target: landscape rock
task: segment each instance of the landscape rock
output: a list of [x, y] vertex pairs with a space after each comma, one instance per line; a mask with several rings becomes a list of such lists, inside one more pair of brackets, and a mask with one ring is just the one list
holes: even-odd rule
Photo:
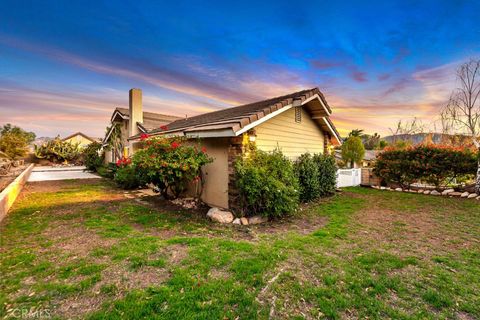
[[380, 189], [383, 190], [388, 189], [386, 187], [382, 186], [380, 186]]
[[466, 198], [470, 199], [478, 197], [479, 195], [475, 193], [472, 193]]
[[207, 216], [212, 220], [221, 223], [231, 223], [234, 219], [234, 217], [232, 213], [228, 211], [224, 211], [218, 208], [214, 207], [208, 210]]
[[461, 194], [461, 198], [467, 198], [469, 196], [469, 192], [465, 192]]
[[450, 193], [454, 192], [454, 189], [447, 189], [443, 191], [442, 190], [442, 195], [448, 195]]
[[431, 195], [437, 196], [442, 194], [436, 190], [434, 190], [430, 192], [430, 196]]
[[479, 195], [476, 199], [476, 200], [480, 200], [480, 196]]
[[428, 195], [432, 192], [429, 190], [428, 190], [424, 191], [425, 196], [426, 195]]
[[421, 189], [420, 189], [416, 192], [420, 193], [424, 193], [425, 190]]
[[460, 192], [452, 192], [448, 194], [451, 198], [453, 196], [455, 197], [459, 197], [463, 194]]
[[235, 218], [232, 223], [233, 224], [237, 225], [241, 225], [241, 220], [239, 218]]
[[248, 225], [249, 223], [247, 218], [246, 217], [242, 217], [241, 219], [240, 217], [241, 224], [244, 225]]
[[253, 216], [249, 218], [248, 219], [248, 223], [251, 224], [259, 224], [264, 223], [268, 221], [268, 218], [261, 216]]
[[402, 188], [396, 188], [395, 191], [399, 192], [403, 191]]

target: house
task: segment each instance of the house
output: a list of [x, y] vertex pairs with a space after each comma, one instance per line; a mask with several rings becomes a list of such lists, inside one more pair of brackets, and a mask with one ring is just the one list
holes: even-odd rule
[[76, 132], [62, 139], [62, 141], [70, 142], [70, 143], [74, 144], [78, 144], [80, 148], [83, 148], [93, 142], [98, 142], [102, 139], [93, 138], [84, 134], [85, 133], [80, 132]]
[[[245, 152], [245, 147], [248, 142], [254, 142], [259, 150], [269, 151], [280, 148], [285, 155], [293, 160], [305, 153], [326, 153], [331, 147], [341, 145], [341, 139], [330, 117], [332, 111], [325, 98], [317, 87], [270, 99], [181, 119], [152, 113], [149, 117], [157, 119], [154, 125], [147, 124], [144, 115], [140, 89], [131, 89], [128, 116], [117, 108], [112, 116], [112, 121], [129, 120], [121, 125], [125, 126], [122, 137], [126, 153], [131, 154], [141, 146], [140, 139], [142, 132], [150, 135], [177, 136], [200, 138], [202, 145], [206, 147], [208, 154], [214, 158], [214, 162], [204, 167], [203, 173], [206, 179], [201, 199], [208, 204], [219, 207], [231, 209], [235, 207], [237, 194], [235, 184], [234, 161]], [[104, 142], [108, 141], [108, 134]]]

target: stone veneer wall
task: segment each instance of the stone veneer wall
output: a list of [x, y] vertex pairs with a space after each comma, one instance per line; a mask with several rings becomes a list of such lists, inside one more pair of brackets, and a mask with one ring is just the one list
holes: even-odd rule
[[361, 185], [368, 186], [380, 186], [381, 184], [381, 179], [375, 175], [374, 176], [373, 169], [371, 168], [362, 168], [361, 173]]

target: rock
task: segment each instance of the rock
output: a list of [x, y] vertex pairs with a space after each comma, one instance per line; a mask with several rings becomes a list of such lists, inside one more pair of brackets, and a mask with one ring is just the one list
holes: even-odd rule
[[442, 194], [436, 190], [434, 190], [430, 192], [430, 196], [431, 195], [437, 196]]
[[208, 210], [207, 216], [212, 220], [221, 223], [231, 223], [234, 219], [234, 217], [232, 213], [228, 211], [224, 211], [218, 208], [214, 207]]
[[460, 197], [463, 198], [467, 198], [468, 197], [470, 193], [468, 192], [463, 192]]
[[459, 197], [463, 194], [460, 192], [452, 192], [448, 194], [451, 198], [453, 196], [455, 197]]
[[479, 195], [475, 193], [472, 193], [466, 198], [470, 199], [478, 197]]
[[232, 223], [233, 224], [237, 225], [241, 225], [241, 220], [239, 218], [235, 218]]
[[268, 218], [260, 216], [253, 216], [249, 218], [248, 219], [248, 223], [251, 224], [259, 224], [264, 223], [268, 221]]
[[404, 191], [401, 189], [403, 188], [396, 188], [395, 191], [400, 192]]
[[480, 196], [479, 195], [476, 199], [476, 200], [480, 200]]
[[241, 224], [244, 225], [248, 225], [249, 223], [247, 218], [246, 217], [242, 217], [241, 219], [240, 217]]
[[421, 189], [420, 189], [416, 192], [420, 193], [424, 193], [425, 190]]
[[426, 195], [428, 195], [432, 192], [429, 190], [428, 190], [424, 191], [425, 196]]
[[380, 186], [380, 190], [383, 190], [388, 189], [386, 187], [382, 186]]
[[444, 196], [449, 194], [450, 193], [454, 192], [454, 189], [447, 189], [443, 191], [442, 190], [442, 195], [444, 195]]

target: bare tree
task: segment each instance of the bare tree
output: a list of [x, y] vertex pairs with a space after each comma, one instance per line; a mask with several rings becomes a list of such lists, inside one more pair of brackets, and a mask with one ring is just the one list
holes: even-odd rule
[[[471, 60], [461, 65], [457, 72], [457, 79], [459, 83], [459, 87], [452, 93], [448, 103], [443, 109], [441, 113], [442, 124], [446, 130], [453, 131], [460, 134], [465, 134], [470, 135], [479, 153], [480, 151], [480, 60]], [[475, 189], [478, 195], [480, 193], [480, 158], [477, 172]]]

